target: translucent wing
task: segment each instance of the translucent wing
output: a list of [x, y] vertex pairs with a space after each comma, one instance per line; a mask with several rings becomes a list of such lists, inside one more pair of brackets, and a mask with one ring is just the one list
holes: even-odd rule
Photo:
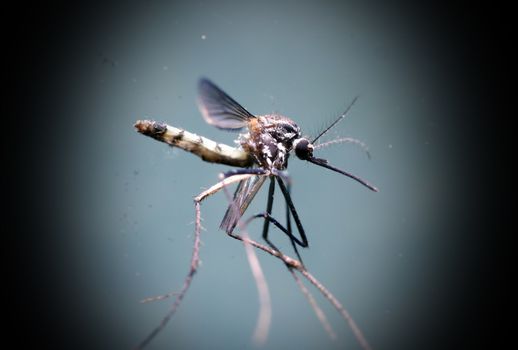
[[240, 182], [234, 195], [233, 203], [230, 204], [220, 225], [220, 229], [224, 230], [228, 233], [232, 232], [249, 205], [267, 178], [267, 176], [254, 176]]
[[248, 120], [255, 117], [233, 99], [224, 92], [213, 83], [207, 79], [200, 79], [198, 86], [198, 100], [199, 108], [206, 122], [221, 129], [233, 130], [237, 130], [247, 126]]

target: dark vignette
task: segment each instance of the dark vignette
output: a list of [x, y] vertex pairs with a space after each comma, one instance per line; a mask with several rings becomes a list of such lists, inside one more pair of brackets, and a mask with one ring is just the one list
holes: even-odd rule
[[[52, 113], [59, 100], [51, 88], [62, 70], [64, 52], [81, 52], [81, 40], [96, 40], [85, 35], [97, 23], [105, 23], [122, 5], [78, 3], [61, 4], [45, 2], [19, 5], [4, 13], [3, 30], [7, 38], [4, 68], [8, 81], [9, 98], [3, 100], [11, 107], [4, 115], [3, 155], [7, 165], [4, 170], [3, 198], [8, 199], [1, 230], [9, 238], [4, 244], [6, 261], [4, 267], [9, 279], [4, 300], [10, 310], [3, 320], [9, 325], [4, 334], [5, 341], [14, 342], [19, 348], [37, 344], [39, 348], [68, 349], [91, 348], [90, 338], [99, 337], [97, 328], [66, 308], [75, 296], [61, 294], [55, 290], [55, 268], [64, 262], [54, 261], [52, 253], [53, 217], [68, 214], [52, 212], [52, 194], [47, 167], [57, 145], [52, 141], [57, 124], [72, 128], [62, 116]], [[505, 11], [485, 8], [480, 5], [441, 5], [431, 2], [410, 6], [403, 4], [390, 7], [390, 11], [398, 11], [400, 16], [414, 17], [417, 28], [433, 38], [438, 52], [447, 52], [455, 68], [464, 79], [456, 89], [462, 89], [466, 99], [458, 119], [444, 121], [448, 127], [464, 131], [465, 138], [456, 141], [454, 150], [464, 161], [465, 173], [470, 174], [465, 180], [473, 188], [472, 197], [464, 199], [473, 219], [472, 225], [463, 228], [462, 240], [450, 242], [452, 246], [463, 245], [468, 237], [473, 244], [467, 256], [455, 257], [446, 254], [449, 263], [456, 267], [445, 271], [445, 280], [457, 286], [456, 305], [442, 305], [445, 311], [440, 320], [431, 320], [429, 336], [421, 342], [427, 348], [494, 347], [496, 342], [508, 339], [509, 325], [506, 318], [514, 313], [514, 301], [508, 298], [512, 275], [507, 275], [505, 241], [508, 235], [505, 225], [510, 208], [509, 203], [512, 179], [503, 168], [512, 159], [504, 156], [510, 148], [504, 133], [509, 115], [502, 110], [501, 84], [506, 79], [498, 73], [504, 62], [506, 42], [500, 43], [497, 38], [505, 38]], [[117, 348], [117, 342], [106, 334], [106, 348]]]

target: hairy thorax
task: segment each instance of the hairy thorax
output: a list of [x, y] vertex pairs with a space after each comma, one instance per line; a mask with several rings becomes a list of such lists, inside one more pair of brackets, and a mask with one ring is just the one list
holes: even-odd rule
[[287, 162], [289, 153], [292, 149], [294, 140], [301, 137], [300, 129], [295, 122], [288, 118], [280, 115], [263, 115], [249, 121], [248, 133], [240, 135], [239, 142], [245, 151], [253, 155], [258, 165], [267, 169], [271, 169], [284, 170], [287, 166]]

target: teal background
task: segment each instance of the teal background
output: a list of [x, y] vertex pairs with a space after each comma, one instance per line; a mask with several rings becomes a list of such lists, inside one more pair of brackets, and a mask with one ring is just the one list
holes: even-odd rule
[[[147, 2], [66, 8], [65, 15], [52, 17], [61, 20], [49, 28], [47, 41], [34, 40], [35, 62], [20, 84], [20, 106], [30, 109], [31, 118], [14, 128], [28, 139], [28, 146], [14, 151], [27, 173], [38, 177], [20, 186], [21, 209], [35, 215], [16, 219], [28, 258], [18, 265], [21, 287], [39, 312], [30, 312], [28, 328], [55, 348], [131, 349], [161, 321], [173, 301], [139, 304], [139, 299], [180, 289], [189, 267], [193, 237], [193, 196], [218, 181], [218, 174], [230, 167], [206, 163], [194, 156], [137, 134], [132, 126], [136, 120], [150, 117], [230, 145], [237, 135], [206, 125], [196, 107], [196, 81], [207, 76], [254, 114], [281, 113], [295, 120], [307, 135], [315, 135], [340, 114], [357, 94], [359, 98], [347, 117], [326, 137], [351, 136], [367, 143], [373, 158], [369, 160], [357, 146], [345, 144], [326, 148], [315, 155], [374, 183], [381, 191], [374, 194], [348, 178], [293, 158], [288, 169], [293, 179], [293, 199], [309, 238], [310, 248], [300, 251], [309, 270], [337, 296], [354, 318], [374, 349], [409, 349], [446, 348], [463, 343], [466, 335], [477, 327], [475, 308], [486, 301], [480, 288], [489, 282], [480, 282], [492, 270], [485, 246], [493, 237], [485, 230], [491, 211], [481, 215], [479, 204], [493, 205], [486, 197], [488, 163], [494, 153], [480, 116], [483, 92], [477, 79], [482, 78], [470, 33], [457, 28], [455, 15], [443, 18], [432, 7], [412, 8], [356, 2]], [[256, 288], [242, 246], [217, 229], [228, 203], [221, 193], [203, 203], [202, 265], [180, 309], [149, 349], [256, 349], [251, 340], [258, 311]], [[328, 337], [287, 270], [276, 259], [258, 253], [270, 288], [273, 307], [272, 329], [264, 349], [355, 349], [359, 347], [347, 325], [317, 291], [311, 288], [338, 336], [334, 341]], [[289, 254], [293, 254], [286, 238], [273, 229], [272, 239]], [[266, 186], [247, 213], [264, 211]], [[250, 226], [250, 234], [260, 240], [260, 222]], [[281, 218], [284, 208], [277, 199], [273, 211]]]

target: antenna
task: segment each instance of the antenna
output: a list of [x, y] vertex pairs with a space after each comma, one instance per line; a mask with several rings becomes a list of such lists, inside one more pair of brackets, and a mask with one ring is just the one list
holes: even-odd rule
[[337, 119], [328, 127], [318, 135], [315, 139], [311, 141], [311, 144], [313, 144], [321, 137], [325, 134], [339, 122], [345, 117], [351, 108], [358, 98], [360, 96], [356, 96], [349, 105], [343, 114]]

